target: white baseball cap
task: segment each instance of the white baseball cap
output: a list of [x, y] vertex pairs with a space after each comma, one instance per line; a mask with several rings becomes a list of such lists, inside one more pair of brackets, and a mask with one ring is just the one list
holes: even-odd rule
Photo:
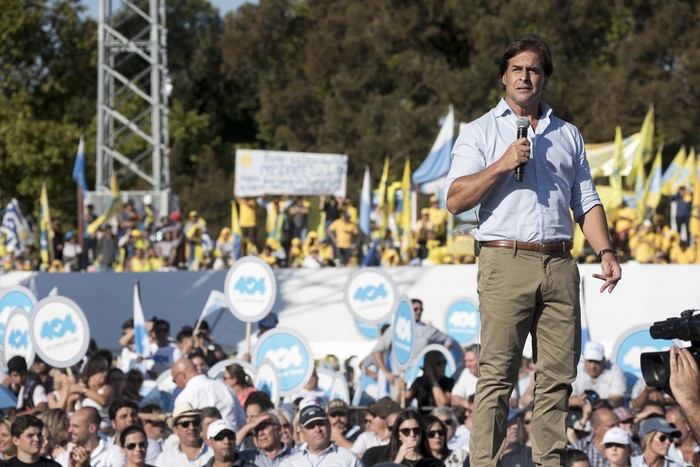
[[629, 445], [631, 442], [630, 436], [627, 431], [619, 427], [613, 427], [605, 432], [602, 442], [604, 445], [609, 443], [614, 444]]

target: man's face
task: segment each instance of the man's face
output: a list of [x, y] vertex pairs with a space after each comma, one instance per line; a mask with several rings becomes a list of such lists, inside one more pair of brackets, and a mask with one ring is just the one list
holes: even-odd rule
[[506, 443], [511, 444], [520, 441], [520, 434], [522, 425], [522, 421], [521, 417], [515, 417], [514, 419], [508, 422], [506, 439]]
[[26, 381], [26, 372], [22, 372], [12, 371], [9, 374], [9, 378], [12, 385], [18, 387], [24, 385]]
[[199, 446], [201, 441], [200, 430], [201, 422], [198, 417], [181, 417], [173, 426], [173, 430], [180, 440], [181, 443], [187, 446], [194, 447]]
[[260, 405], [256, 404], [251, 404], [246, 407], [247, 424], [255, 420], [262, 413], [262, 409]]
[[97, 428], [92, 424], [88, 424], [86, 413], [77, 412], [70, 418], [68, 430], [70, 441], [81, 446], [85, 446], [91, 435]]
[[449, 440], [453, 438], [455, 434], [457, 426], [456, 428], [454, 421], [449, 415], [441, 414], [437, 417], [443, 422], [447, 428], [448, 433], [447, 434], [447, 440]]
[[121, 407], [117, 412], [113, 421], [112, 419], [112, 426], [117, 436], [126, 428], [132, 425], [139, 423], [139, 420], [136, 412], [133, 408], [129, 407]]
[[506, 100], [509, 105], [527, 108], [535, 105], [539, 105], [543, 90], [547, 81], [539, 55], [535, 52], [526, 50], [516, 55], [509, 60], [506, 70], [502, 78], [502, 83], [505, 87], [506, 96]]
[[174, 366], [171, 375], [173, 381], [179, 389], [184, 389], [186, 385], [186, 373], [180, 368], [176, 369]]
[[597, 378], [604, 371], [605, 367], [605, 361], [585, 360], [584, 366], [586, 371], [591, 378]]
[[347, 427], [348, 423], [348, 412], [339, 410], [329, 413], [329, 419], [331, 426], [336, 428], [344, 432]]
[[275, 422], [268, 414], [266, 418], [258, 425], [257, 425], [254, 431], [255, 435], [254, 441], [258, 449], [265, 451], [277, 449], [281, 447], [281, 441], [280, 425]]
[[207, 444], [213, 449], [215, 459], [221, 462], [223, 461], [230, 462], [234, 461], [236, 457], [236, 440], [235, 433], [229, 430], [224, 430], [212, 438], [207, 440]]
[[13, 437], [12, 439], [13, 443], [17, 448], [19, 452], [22, 452], [32, 456], [39, 455], [40, 450], [43, 442], [43, 437], [42, 430], [36, 427], [29, 427], [18, 437]]
[[602, 408], [596, 410], [596, 417], [597, 423], [593, 427], [594, 435], [596, 439], [601, 441], [606, 431], [613, 427], [618, 426], [619, 420], [615, 414], [611, 410]]
[[419, 322], [421, 319], [423, 308], [422, 304], [418, 302], [413, 302], [412, 305], [413, 313], [415, 322]]
[[199, 375], [206, 374], [207, 370], [208, 370], [208, 366], [206, 362], [203, 358], [199, 357], [192, 358], [192, 362], [196, 370]]
[[479, 361], [478, 357], [475, 352], [469, 351], [464, 354], [464, 361], [466, 367], [473, 376], [478, 376], [479, 372]]
[[329, 425], [327, 420], [316, 420], [309, 423], [304, 427], [301, 428], [304, 439], [312, 453], [317, 453], [325, 449], [330, 443], [330, 432]]
[[143, 427], [147, 434], [148, 438], [155, 439], [159, 439], [164, 438], [166, 427], [165, 422], [161, 421], [144, 421]]
[[369, 429], [376, 434], [380, 434], [384, 432], [387, 428], [387, 424], [386, 420], [378, 416], [374, 416], [371, 420], [369, 425]]

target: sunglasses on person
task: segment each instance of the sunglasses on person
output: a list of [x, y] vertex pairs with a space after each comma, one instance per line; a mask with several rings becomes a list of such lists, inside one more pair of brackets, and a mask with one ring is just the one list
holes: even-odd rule
[[371, 418], [365, 418], [364, 420], [364, 424], [366, 425], [371, 423], [373, 419]]
[[436, 429], [438, 430], [430, 430], [427, 432], [428, 438], [437, 438], [439, 437], [444, 438], [446, 435], [446, 430], [440, 429]]
[[451, 419], [447, 419], [445, 420], [440, 420], [447, 426], [452, 426], [453, 424], [453, 420]]
[[314, 421], [310, 422], [303, 427], [304, 428], [308, 430], [312, 430], [318, 427], [325, 427], [326, 423], [325, 421], [321, 420], [316, 420], [318, 421]]
[[235, 434], [229, 431], [224, 431], [224, 432], [217, 434], [213, 439], [216, 441], [221, 441], [225, 439], [232, 441], [236, 440], [235, 439]]
[[192, 424], [195, 428], [200, 426], [201, 424], [200, 420], [194, 419], [196, 420], [189, 420], [176, 423], [175, 425], [179, 426], [185, 429], [189, 428], [190, 424]]
[[664, 434], [663, 434], [658, 437], [658, 441], [662, 442], [662, 443], [667, 441], [671, 439], [671, 437]]
[[398, 431], [404, 436], [408, 436], [412, 434], [416, 436], [420, 435], [421, 431], [422, 430], [418, 427], [415, 427], [411, 428], [400, 428]]
[[147, 441], [142, 441], [138, 443], [130, 443], [125, 446], [125, 448], [129, 451], [131, 451], [138, 447], [144, 450], [147, 449], [148, 444]]

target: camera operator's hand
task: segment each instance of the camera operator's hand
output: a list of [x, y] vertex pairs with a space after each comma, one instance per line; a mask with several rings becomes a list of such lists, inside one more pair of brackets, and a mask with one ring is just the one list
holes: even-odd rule
[[671, 347], [669, 351], [669, 362], [670, 372], [669, 385], [672, 392], [673, 396], [681, 407], [687, 418], [696, 439], [700, 439], [700, 371], [693, 355], [686, 348], [680, 349], [676, 347]]

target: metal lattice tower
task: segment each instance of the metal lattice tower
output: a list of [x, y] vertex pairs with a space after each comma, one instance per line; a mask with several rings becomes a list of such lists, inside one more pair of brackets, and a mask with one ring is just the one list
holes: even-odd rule
[[98, 34], [98, 97], [97, 106], [98, 118], [96, 156], [96, 185], [97, 195], [109, 193], [111, 176], [115, 172], [121, 181], [135, 175], [146, 182], [146, 187], [140, 186], [143, 191], [151, 192], [162, 208], [167, 206], [170, 182], [169, 167], [168, 100], [172, 89], [167, 68], [166, 44], [167, 36], [165, 13], [165, 0], [100, 0]]

